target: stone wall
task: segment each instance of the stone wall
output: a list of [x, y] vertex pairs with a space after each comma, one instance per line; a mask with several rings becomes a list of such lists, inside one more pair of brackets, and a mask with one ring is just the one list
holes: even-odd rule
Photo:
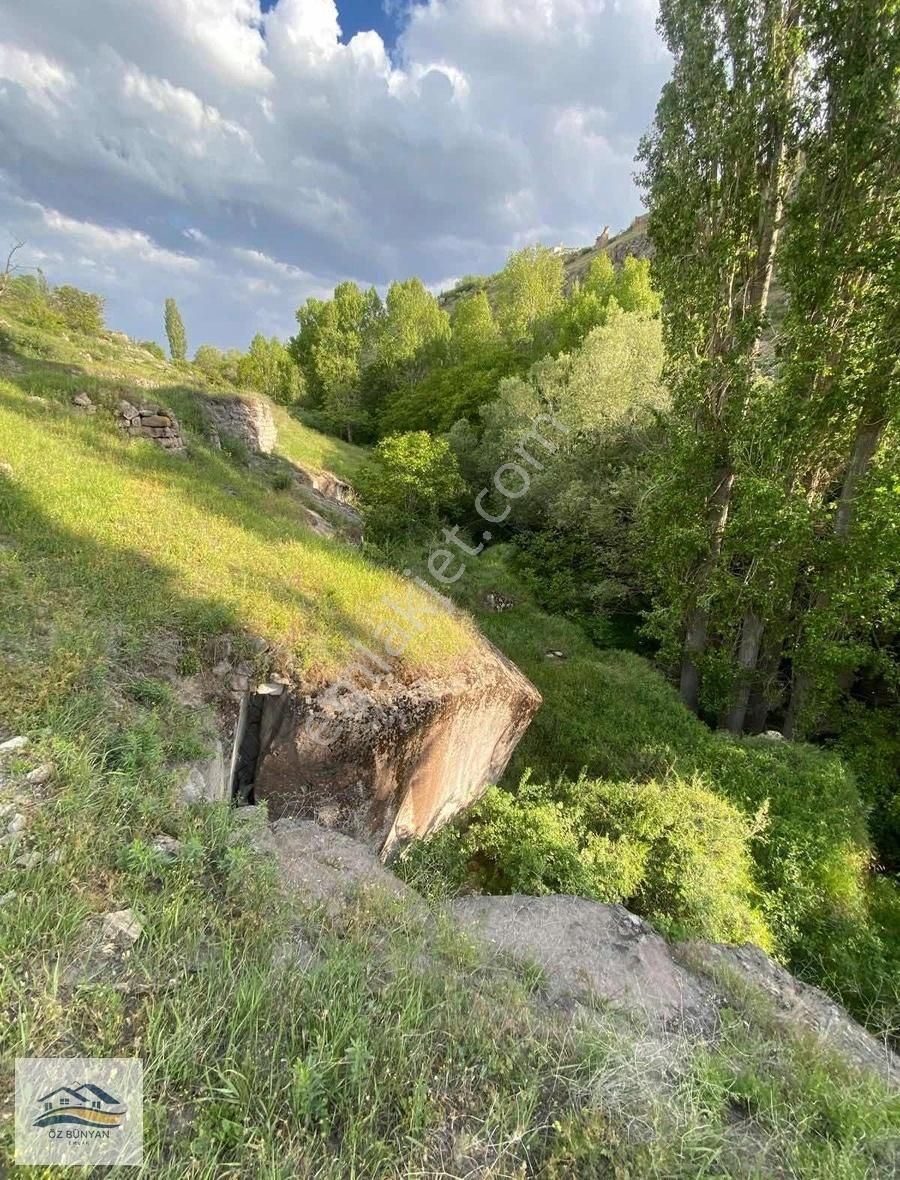
[[238, 439], [253, 452], [268, 454], [273, 451], [277, 438], [277, 431], [270, 405], [264, 399], [250, 396], [204, 395], [202, 406], [210, 426], [217, 435], [227, 435]]
[[119, 402], [118, 413], [118, 425], [130, 437], [140, 437], [148, 439], [166, 450], [183, 453], [185, 445], [178, 421], [171, 412], [161, 406], [137, 407], [125, 400]]

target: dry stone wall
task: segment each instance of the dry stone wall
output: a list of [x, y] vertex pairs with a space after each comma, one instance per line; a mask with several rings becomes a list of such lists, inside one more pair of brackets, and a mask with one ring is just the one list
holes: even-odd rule
[[131, 437], [139, 437], [148, 439], [164, 449], [174, 452], [184, 452], [185, 445], [180, 426], [174, 415], [162, 406], [136, 407], [128, 401], [119, 402], [118, 419], [120, 428]]

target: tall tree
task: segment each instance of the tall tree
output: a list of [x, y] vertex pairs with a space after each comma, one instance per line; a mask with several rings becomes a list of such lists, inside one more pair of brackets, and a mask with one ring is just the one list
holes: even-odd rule
[[176, 302], [174, 298], [168, 297], [165, 302], [165, 329], [172, 360], [177, 361], [185, 361], [187, 352], [187, 339], [184, 324]]
[[511, 254], [498, 278], [496, 301], [498, 322], [506, 340], [513, 345], [537, 347], [538, 354], [544, 352], [557, 315], [562, 306], [564, 271], [561, 256], [543, 247], [529, 247]]
[[[794, 482], [811, 490], [830, 517], [806, 563], [797, 599], [804, 611], [788, 656], [794, 669], [785, 727], [788, 735], [807, 726], [814, 713], [816, 670], [827, 670], [833, 687], [838, 672], [853, 666], [852, 640], [878, 612], [873, 603], [847, 599], [847, 583], [865, 592], [878, 565], [879, 546], [869, 543], [865, 571], [854, 535], [871, 470], [900, 416], [900, 302], [900, 6], [893, 0], [838, 4], [807, 0], [804, 11], [811, 43], [813, 68], [810, 91], [815, 114], [804, 142], [804, 166], [789, 210], [788, 227], [780, 268], [790, 301], [784, 380]], [[899, 513], [890, 513], [891, 496], [884, 496], [879, 535], [896, 535]]]
[[659, 26], [674, 60], [673, 74], [660, 97], [653, 130], [640, 147], [650, 214], [649, 232], [656, 249], [654, 273], [661, 296], [670, 388], [681, 435], [677, 461], [683, 469], [681, 487], [701, 488], [703, 520], [668, 571], [670, 601], [657, 621], [665, 628], [681, 627], [681, 697], [690, 708], [698, 709], [700, 666], [707, 646], [713, 585], [720, 561], [736, 479], [735, 437], [754, 389], [754, 362], [762, 336], [783, 204], [796, 162], [795, 127], [802, 45], [798, 0], [662, 0]]

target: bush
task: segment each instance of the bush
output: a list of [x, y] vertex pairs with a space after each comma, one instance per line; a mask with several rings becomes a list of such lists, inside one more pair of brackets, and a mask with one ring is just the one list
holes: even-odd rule
[[164, 361], [166, 360], [166, 355], [162, 347], [157, 342], [150, 340], [139, 342], [138, 347], [149, 353], [157, 359]]
[[65, 327], [77, 332], [88, 335], [96, 335], [104, 329], [104, 300], [102, 296], [84, 291], [69, 285], [62, 285], [53, 290], [50, 300], [50, 305]]
[[369, 463], [362, 467], [356, 481], [366, 514], [367, 526], [376, 537], [434, 524], [441, 516], [459, 503], [466, 490], [455, 457], [446, 440], [434, 438], [424, 430], [388, 436], [378, 444]]
[[469, 883], [495, 893], [576, 894], [608, 903], [623, 903], [670, 935], [738, 942], [750, 940], [770, 950], [774, 943], [760, 911], [760, 898], [754, 884], [750, 841], [762, 831], [762, 816], [753, 821], [697, 781], [677, 779], [641, 783], [594, 780], [560, 781], [554, 786], [531, 783], [526, 775], [515, 794], [494, 787], [470, 813], [464, 832], [444, 831], [431, 840], [431, 847], [414, 846], [401, 863], [404, 873], [418, 873], [424, 856], [432, 860], [457, 888]]

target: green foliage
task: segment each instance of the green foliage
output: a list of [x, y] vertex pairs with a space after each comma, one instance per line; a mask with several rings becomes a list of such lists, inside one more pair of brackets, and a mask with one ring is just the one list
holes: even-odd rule
[[387, 293], [384, 318], [379, 323], [375, 341], [375, 364], [381, 375], [381, 379], [390, 385], [410, 384], [419, 379], [443, 356], [450, 337], [450, 320], [447, 314], [417, 277], [392, 283]]
[[185, 361], [187, 353], [187, 339], [183, 321], [176, 302], [174, 298], [168, 297], [165, 302], [165, 312], [164, 317], [165, 329], [170, 351], [170, 355], [173, 361]]
[[156, 341], [148, 340], [138, 342], [138, 346], [159, 360], [165, 361], [166, 357], [165, 353], [161, 346]]
[[104, 328], [104, 300], [101, 296], [80, 290], [74, 286], [64, 285], [54, 288], [50, 300], [50, 306], [66, 328], [87, 335], [98, 335]]
[[455, 457], [446, 440], [433, 437], [423, 430], [388, 436], [376, 445], [370, 462], [358, 472], [357, 487], [365, 509], [367, 522], [376, 536], [433, 526], [442, 514], [451, 510], [458, 504], [465, 490]]
[[303, 378], [299, 368], [286, 347], [275, 336], [268, 340], [261, 333], [253, 337], [247, 356], [241, 358], [237, 366], [237, 377], [239, 382], [250, 387], [284, 405], [291, 405], [303, 397]]
[[461, 299], [454, 305], [450, 318], [451, 330], [450, 358], [456, 363], [475, 362], [484, 362], [499, 343], [499, 332], [487, 294], [482, 290]]
[[345, 435], [350, 442], [354, 435], [366, 431], [370, 416], [363, 402], [360, 380], [363, 361], [372, 351], [375, 330], [383, 312], [381, 301], [373, 287], [364, 293], [355, 283], [347, 281], [336, 286], [332, 300], [325, 301], [311, 298], [296, 313], [299, 329], [287, 346], [302, 374], [306, 404], [321, 412], [334, 431]]
[[851, 701], [841, 706], [838, 736], [833, 741], [834, 747], [853, 770], [864, 802], [870, 810], [869, 827], [880, 861], [885, 868], [894, 873], [900, 872], [900, 708], [892, 707], [889, 698], [885, 706], [879, 707], [866, 707], [859, 701]]
[[528, 247], [510, 255], [504, 268], [497, 277], [496, 306], [497, 321], [505, 338], [510, 344], [520, 347], [527, 346], [539, 355], [546, 350], [552, 337], [554, 320], [563, 304], [563, 262], [559, 255], [543, 247]]
[[[752, 941], [764, 947], [772, 947], [753, 880], [750, 839], [761, 828], [699, 782], [671, 778], [666, 781], [616, 782], [579, 778], [576, 782], [561, 780], [552, 786], [531, 783], [526, 775], [514, 794], [493, 788], [468, 815], [462, 833], [455, 829], [433, 839], [451, 849], [458, 885], [476, 883], [490, 892], [540, 894], [569, 893], [622, 904], [653, 921], [658, 927], [674, 937], [700, 936], [722, 941]], [[407, 854], [413, 863], [417, 852]]]

